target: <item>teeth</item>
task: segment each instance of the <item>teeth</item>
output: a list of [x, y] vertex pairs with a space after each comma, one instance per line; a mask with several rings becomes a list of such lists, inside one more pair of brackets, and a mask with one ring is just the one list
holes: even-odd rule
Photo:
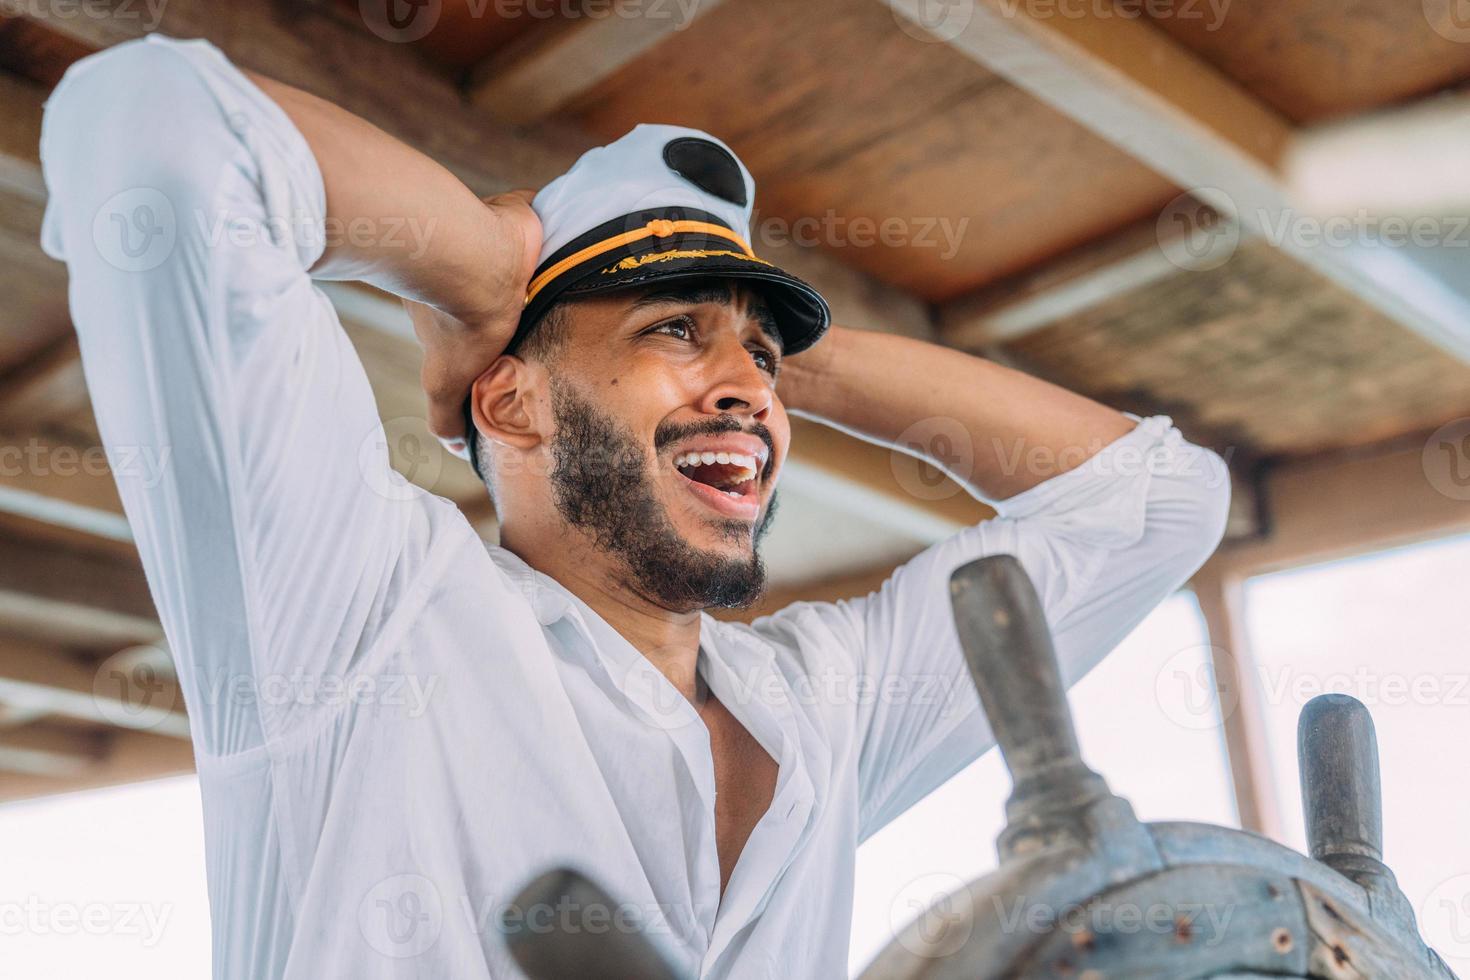
[[[693, 466], [719, 464], [739, 466], [741, 470], [734, 478], [733, 483], [738, 484], [754, 479], [758, 471], [758, 462], [757, 457], [745, 454], [728, 452], [692, 451], [677, 455], [674, 460], [676, 468], [685, 468]], [[741, 494], [728, 491], [733, 497]]]

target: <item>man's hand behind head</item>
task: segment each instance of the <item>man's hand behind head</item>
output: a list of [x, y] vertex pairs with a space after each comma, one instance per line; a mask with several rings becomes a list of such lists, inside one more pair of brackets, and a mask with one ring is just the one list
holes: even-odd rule
[[542, 240], [541, 224], [531, 206], [535, 190], [520, 189], [485, 199], [488, 219], [482, 262], [484, 277], [480, 304], [466, 309], [445, 310], [408, 300], [403, 301], [425, 351], [421, 379], [428, 401], [428, 423], [432, 432], [446, 441], [454, 451], [462, 451], [464, 432], [463, 403], [475, 379], [495, 362], [515, 334], [530, 279], [534, 272]]

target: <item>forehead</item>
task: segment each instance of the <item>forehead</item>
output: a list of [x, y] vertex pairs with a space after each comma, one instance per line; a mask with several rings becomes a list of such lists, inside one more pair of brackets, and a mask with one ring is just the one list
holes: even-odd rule
[[708, 278], [669, 281], [620, 291], [596, 298], [595, 303], [606, 315], [622, 317], [643, 314], [655, 316], [701, 305], [712, 304], [724, 306], [741, 313], [761, 330], [779, 348], [782, 342], [777, 319], [761, 291], [737, 280]]

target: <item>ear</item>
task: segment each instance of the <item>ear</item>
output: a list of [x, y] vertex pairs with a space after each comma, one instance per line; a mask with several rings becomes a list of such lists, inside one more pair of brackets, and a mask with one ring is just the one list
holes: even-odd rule
[[482, 437], [500, 445], [524, 451], [532, 450], [544, 442], [550, 432], [546, 407], [544, 371], [512, 355], [502, 355], [475, 381], [471, 391], [472, 419]]

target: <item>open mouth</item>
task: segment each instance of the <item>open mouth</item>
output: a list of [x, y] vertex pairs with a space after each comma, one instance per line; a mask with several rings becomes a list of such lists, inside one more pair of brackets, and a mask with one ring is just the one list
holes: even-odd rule
[[759, 452], [738, 451], [732, 448], [711, 448], [683, 450], [673, 457], [674, 470], [681, 476], [684, 486], [698, 499], [724, 517], [754, 521], [758, 514], [760, 505], [760, 474], [767, 455], [763, 447]]
[[719, 491], [734, 499], [755, 491], [758, 462], [755, 457], [738, 453], [698, 451], [682, 453], [675, 457], [674, 464], [677, 470], [688, 479]]

